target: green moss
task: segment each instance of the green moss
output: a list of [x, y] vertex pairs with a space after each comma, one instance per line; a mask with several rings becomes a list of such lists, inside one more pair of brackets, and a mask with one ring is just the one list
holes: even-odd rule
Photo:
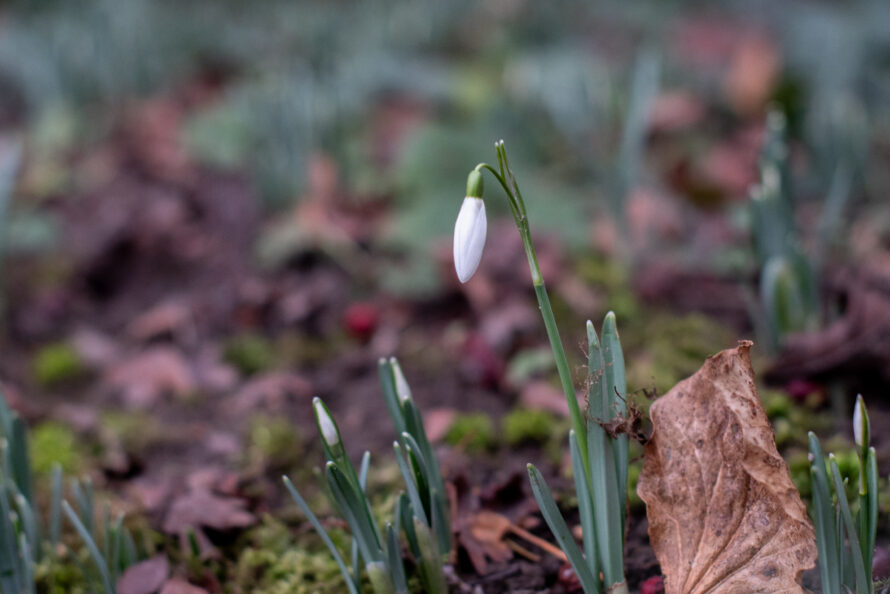
[[76, 561], [72, 556], [71, 551], [67, 551], [60, 557], [47, 554], [35, 565], [34, 576], [38, 592], [44, 592], [48, 594], [85, 594], [90, 591], [82, 572], [81, 568], [88, 567], [91, 562], [85, 550], [78, 553]]
[[770, 390], [764, 390], [761, 396], [766, 414], [772, 420], [779, 418], [789, 418], [792, 412], [793, 404], [789, 396], [781, 392]]
[[706, 316], [695, 314], [679, 317], [667, 314], [658, 314], [650, 317], [644, 329], [632, 327], [633, 332], [622, 333], [628, 367], [628, 383], [631, 388], [655, 387], [659, 394], [663, 394], [681, 380], [695, 373], [702, 365], [706, 358], [724, 349], [736, 345], [733, 333]]
[[295, 462], [302, 452], [302, 445], [297, 428], [290, 421], [285, 418], [260, 414], [252, 417], [249, 425], [247, 457], [250, 463], [270, 467], [282, 469]]
[[637, 493], [637, 485], [641, 471], [641, 462], [630, 463], [628, 467], [627, 495], [628, 503], [631, 509], [641, 509], [645, 505]]
[[554, 432], [554, 427], [557, 423], [552, 414], [544, 411], [525, 409], [515, 409], [502, 419], [504, 441], [509, 445], [516, 445], [527, 442], [542, 443]]
[[69, 343], [59, 342], [44, 346], [36, 355], [33, 361], [33, 372], [35, 380], [41, 385], [47, 387], [54, 386], [69, 380], [75, 379], [83, 375], [86, 370], [84, 363], [77, 352]]
[[84, 458], [80, 451], [78, 440], [73, 431], [65, 425], [51, 421], [42, 423], [33, 429], [30, 436], [30, 454], [33, 471], [37, 474], [48, 474], [55, 463], [59, 464], [67, 475], [76, 475], [84, 469]]
[[494, 425], [490, 417], [484, 413], [471, 413], [457, 416], [445, 436], [446, 443], [455, 446], [459, 444], [469, 452], [481, 452], [490, 448], [495, 444]]
[[230, 339], [224, 349], [224, 360], [236, 367], [243, 375], [252, 375], [268, 369], [273, 365], [275, 353], [270, 343], [264, 338], [255, 334], [244, 334]]
[[639, 319], [640, 306], [629, 283], [626, 268], [620, 265], [618, 261], [600, 257], [583, 258], [577, 263], [576, 272], [582, 281], [599, 289], [605, 293], [605, 300], [610, 310], [614, 311], [619, 321]]
[[272, 551], [253, 548], [248, 548], [242, 552], [237, 562], [235, 573], [236, 591], [254, 594], [337, 594], [346, 591], [346, 586], [338, 567], [328, 551], [311, 552], [303, 549], [292, 549], [280, 554]]
[[102, 414], [102, 428], [112, 434], [129, 454], [137, 455], [143, 452], [148, 448], [162, 440], [163, 436], [159, 422], [155, 416], [141, 412], [129, 412], [109, 411]]

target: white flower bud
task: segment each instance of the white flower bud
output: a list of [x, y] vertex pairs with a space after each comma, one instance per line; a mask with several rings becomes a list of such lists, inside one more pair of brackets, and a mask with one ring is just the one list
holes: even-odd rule
[[854, 438], [856, 445], [861, 448], [866, 445], [869, 439], [869, 421], [862, 396], [858, 395], [854, 406], [853, 421]]
[[453, 249], [455, 269], [460, 282], [465, 283], [472, 277], [479, 265], [486, 239], [487, 227], [486, 211], [484, 201], [480, 198], [467, 196], [463, 202], [455, 224]]
[[412, 399], [412, 393], [410, 388], [397, 360], [394, 357], [390, 359], [390, 363], [393, 370], [396, 390], [400, 402], [404, 402]]
[[313, 403], [318, 421], [322, 434], [324, 440], [328, 447], [334, 447], [340, 442], [339, 434], [335, 425], [324, 406], [322, 404], [320, 399], [316, 398]]

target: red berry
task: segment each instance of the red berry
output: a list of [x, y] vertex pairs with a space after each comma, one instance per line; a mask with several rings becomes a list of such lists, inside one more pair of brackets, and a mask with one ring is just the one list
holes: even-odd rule
[[343, 317], [343, 322], [346, 329], [350, 336], [359, 340], [366, 341], [370, 339], [377, 327], [379, 320], [379, 313], [377, 307], [370, 303], [362, 302], [351, 304], [346, 310]]
[[640, 594], [664, 594], [665, 590], [662, 576], [653, 576], [643, 582], [640, 588]]

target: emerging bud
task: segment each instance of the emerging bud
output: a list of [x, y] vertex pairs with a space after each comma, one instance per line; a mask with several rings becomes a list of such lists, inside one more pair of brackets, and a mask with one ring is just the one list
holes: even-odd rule
[[869, 434], [870, 424], [866, 408], [862, 396], [858, 394], [854, 408], [853, 421], [854, 439], [856, 444], [861, 448], [867, 448], [869, 441]]
[[390, 364], [392, 368], [395, 382], [396, 392], [401, 403], [412, 399], [412, 393], [410, 388], [397, 360], [394, 357], [390, 359]]
[[320, 399], [316, 397], [313, 402], [316, 416], [323, 438], [328, 447], [332, 448], [339, 444], [340, 438], [337, 428]]
[[[455, 270], [461, 283], [465, 283], [473, 276], [479, 265], [485, 243], [487, 230], [487, 223], [485, 205], [481, 197], [467, 196], [463, 202], [455, 224], [453, 251]], [[481, 181], [478, 185], [481, 195]]]

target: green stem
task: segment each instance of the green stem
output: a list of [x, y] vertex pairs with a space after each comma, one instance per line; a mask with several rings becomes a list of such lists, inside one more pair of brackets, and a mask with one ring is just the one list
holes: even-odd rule
[[[555, 360], [560, 380], [568, 405], [573, 427], [576, 433], [584, 461], [584, 467], [589, 469], [586, 428], [577, 399], [570, 369], [561, 339], [532, 241], [524, 202], [515, 179], [509, 169], [502, 141], [496, 144], [500, 171], [485, 163], [478, 164], [475, 169], [480, 171], [485, 168], [495, 177], [505, 191], [528, 260], [531, 277], [546, 331]], [[507, 182], [508, 175], [512, 185]]]

